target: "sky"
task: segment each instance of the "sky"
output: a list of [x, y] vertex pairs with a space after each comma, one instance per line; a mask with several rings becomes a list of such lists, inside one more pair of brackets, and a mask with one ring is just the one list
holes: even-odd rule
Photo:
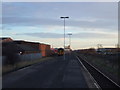
[[1, 19], [2, 17], [2, 22], [0, 25], [2, 32], [2, 37], [10, 37], [15, 40], [22, 40], [36, 42], [44, 43], [49, 44], [56, 48], [57, 47], [63, 47], [64, 39], [64, 29], [63, 25], [64, 25], [63, 19], [59, 18], [62, 16], [70, 16], [68, 17], [70, 18], [65, 20], [66, 24], [65, 33], [66, 33], [65, 46], [69, 45], [69, 40], [68, 33], [72, 33], [71, 40], [71, 45], [72, 49], [90, 48], [92, 47], [96, 48], [98, 44], [102, 44], [104, 48], [105, 47], [115, 47], [115, 44], [119, 43], [118, 42], [118, 3], [116, 2], [3, 2], [2, 5], [2, 16], [0, 16]]
[[119, 2], [119, 0], [0, 0], [3, 2]]

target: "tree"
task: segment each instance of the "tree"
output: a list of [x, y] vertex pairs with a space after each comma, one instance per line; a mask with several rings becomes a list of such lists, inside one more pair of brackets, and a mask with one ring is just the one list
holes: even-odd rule
[[97, 44], [97, 48], [100, 49], [98, 48], [103, 48], [102, 44]]

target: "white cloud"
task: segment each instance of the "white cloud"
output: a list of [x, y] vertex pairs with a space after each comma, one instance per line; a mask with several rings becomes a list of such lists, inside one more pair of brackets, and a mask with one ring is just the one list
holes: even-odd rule
[[[87, 38], [91, 39], [98, 38], [104, 38], [102, 39], [106, 38], [104, 39], [109, 38], [107, 39], [114, 38], [118, 38], [117, 33], [113, 34], [104, 33], [100, 33], [90, 32], [92, 33], [87, 32], [85, 33], [74, 33], [72, 36], [72, 38]], [[63, 34], [55, 33], [44, 33], [40, 32], [42, 33], [26, 33], [16, 34], [19, 35], [26, 35], [34, 37], [47, 38], [62, 38], [63, 36]], [[67, 38], [67, 33], [66, 36]]]

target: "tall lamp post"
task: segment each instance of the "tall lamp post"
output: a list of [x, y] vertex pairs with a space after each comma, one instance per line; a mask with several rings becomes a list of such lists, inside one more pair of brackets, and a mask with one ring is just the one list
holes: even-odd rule
[[64, 19], [64, 61], [65, 59], [65, 19], [70, 17], [61, 17], [59, 18]]
[[69, 37], [69, 45], [71, 49], [71, 37], [72, 33], [68, 33]]

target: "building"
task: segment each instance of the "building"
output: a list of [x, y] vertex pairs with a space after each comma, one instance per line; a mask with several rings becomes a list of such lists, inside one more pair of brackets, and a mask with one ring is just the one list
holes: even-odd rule
[[20, 41], [14, 41], [17, 45], [18, 46], [25, 50], [23, 54], [28, 53], [41, 53], [42, 55], [42, 57], [49, 56], [51, 52], [49, 51], [51, 51], [50, 46], [50, 45], [36, 42], [32, 42], [24, 41], [18, 40]]
[[98, 51], [97, 52], [101, 54], [116, 54], [120, 52], [120, 48], [100, 48], [96, 50]]
[[37, 53], [41, 53], [40, 49], [39, 48], [39, 43], [33, 42], [24, 41], [18, 40], [20, 41], [13, 41], [17, 46], [24, 50], [22, 53], [23, 54]]
[[20, 40], [13, 40], [10, 38], [2, 38], [0, 39], [3, 45], [2, 47], [4, 48], [8, 48], [9, 45], [9, 49], [11, 46], [11, 48], [15, 48], [17, 51], [18, 47], [20, 51], [21, 49], [20, 53], [23, 54], [38, 53], [42, 53], [43, 58], [45, 56], [49, 56], [50, 54], [51, 48], [50, 50], [50, 45], [37, 42], [32, 42]]
[[39, 50], [40, 48], [43, 58], [45, 56], [49, 56], [51, 52], [50, 45], [40, 43], [39, 46]]
[[14, 54], [17, 53], [15, 54], [25, 51], [23, 49], [18, 46], [13, 42], [2, 42], [2, 55], [5, 56], [9, 54]]
[[[33, 60], [38, 59], [42, 57], [49, 56], [51, 52], [50, 47], [50, 45], [38, 43], [39, 42], [33, 42], [18, 40], [13, 40], [9, 38], [1, 38], [2, 48], [2, 58], [5, 59], [7, 56], [7, 58], [10, 57], [13, 58], [11, 57], [17, 56], [21, 59], [19, 60]], [[6, 60], [3, 60], [3, 64], [4, 63]], [[11, 60], [10, 58], [8, 59]]]
[[43, 57], [51, 55], [50, 54], [50, 50], [51, 52], [50, 45], [36, 42], [20, 41], [14, 41], [17, 45], [25, 50], [24, 53], [41, 53]]
[[8, 37], [3, 37], [5, 38], [0, 38], [0, 42], [12, 42], [13, 40], [12, 39]]

